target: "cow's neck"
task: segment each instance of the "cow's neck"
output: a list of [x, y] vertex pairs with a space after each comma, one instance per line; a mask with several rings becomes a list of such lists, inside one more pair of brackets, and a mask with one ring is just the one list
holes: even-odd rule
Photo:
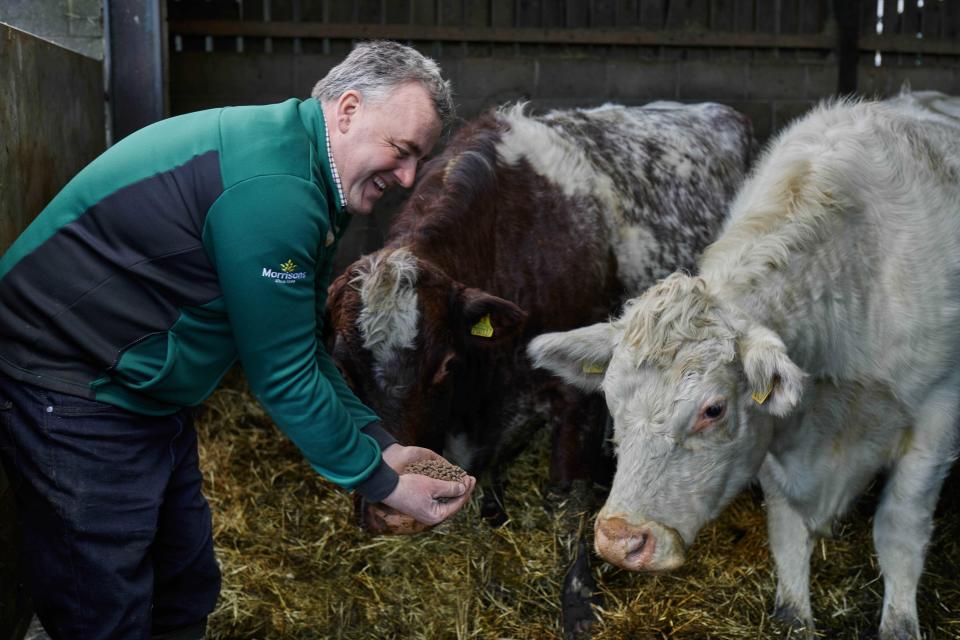
[[876, 275], [870, 271], [877, 262], [869, 256], [857, 255], [863, 246], [844, 237], [831, 237], [821, 234], [798, 246], [792, 247], [786, 262], [776, 267], [769, 264], [751, 264], [749, 255], [739, 254], [742, 263], [738, 266], [725, 263], [722, 268], [705, 269], [703, 274], [720, 300], [735, 307], [750, 320], [776, 331], [786, 345], [791, 359], [809, 374], [816, 377], [849, 378], [858, 368], [856, 344], [865, 329], [873, 330], [882, 321], [870, 307], [871, 297], [869, 288]]

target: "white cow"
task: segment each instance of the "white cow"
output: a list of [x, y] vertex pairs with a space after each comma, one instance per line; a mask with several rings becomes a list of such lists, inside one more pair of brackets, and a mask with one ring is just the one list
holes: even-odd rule
[[615, 426], [618, 467], [610, 495], [596, 522], [595, 548], [609, 562], [637, 572], [679, 567], [698, 530], [758, 475], [766, 497], [770, 543], [777, 570], [777, 614], [812, 634], [813, 620], [809, 594], [809, 562], [814, 543], [881, 469], [890, 470], [874, 521], [874, 541], [885, 586], [880, 635], [883, 639], [919, 638], [916, 593], [939, 491], [957, 452], [960, 389], [960, 100], [925, 91], [882, 102], [843, 102], [823, 104], [775, 139], [734, 201], [730, 219], [721, 237], [704, 252], [698, 276], [673, 274], [630, 303], [616, 321], [537, 337], [527, 350], [535, 363], [586, 389], [603, 389]]

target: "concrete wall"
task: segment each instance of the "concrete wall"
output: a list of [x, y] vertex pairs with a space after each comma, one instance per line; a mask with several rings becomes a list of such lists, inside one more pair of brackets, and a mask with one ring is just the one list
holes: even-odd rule
[[1, 0], [0, 5], [0, 22], [34, 35], [86, 56], [98, 59], [103, 59], [103, 29], [102, 8], [103, 0]]

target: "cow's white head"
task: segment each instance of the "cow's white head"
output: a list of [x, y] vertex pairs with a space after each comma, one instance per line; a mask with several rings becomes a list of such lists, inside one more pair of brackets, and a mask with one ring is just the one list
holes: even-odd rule
[[532, 341], [527, 350], [535, 365], [549, 370], [585, 390], [602, 390], [614, 421], [617, 468], [610, 496], [597, 518], [595, 543], [598, 553], [616, 566], [635, 571], [662, 570], [678, 567], [700, 528], [715, 516], [749, 483], [760, 467], [771, 438], [771, 416], [786, 416], [798, 404], [806, 375], [788, 358], [782, 340], [773, 332], [714, 299], [702, 279], [675, 273], [630, 303], [620, 319], [567, 332], [541, 335]]

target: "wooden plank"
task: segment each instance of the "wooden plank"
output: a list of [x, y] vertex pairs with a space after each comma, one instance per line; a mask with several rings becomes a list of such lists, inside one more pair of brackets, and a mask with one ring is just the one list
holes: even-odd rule
[[757, 0], [755, 18], [755, 30], [759, 32], [774, 34], [778, 32], [778, 22], [779, 0]]
[[544, 28], [561, 28], [566, 26], [566, 8], [563, 2], [544, 0], [541, 3], [540, 16], [541, 14], [540, 22], [537, 26]]
[[755, 31], [755, 0], [735, 0], [733, 26], [733, 31], [745, 32]]
[[[904, 10], [901, 19], [901, 32], [905, 35], [911, 35], [916, 36], [920, 28], [920, 13], [917, 4], [917, 0], [904, 0]], [[937, 0], [928, 0], [928, 2], [934, 2]]]
[[[487, 0], [462, 0], [463, 22], [464, 26], [474, 28], [480, 28], [487, 27], [489, 23], [489, 6]], [[465, 46], [465, 54], [469, 56], [475, 56], [486, 57], [490, 55], [491, 44], [487, 43], [472, 43]]]
[[709, 28], [722, 31], [735, 31], [736, 4], [736, 0], [711, 0], [710, 13], [710, 21]]
[[709, 24], [709, 0], [672, 0], [667, 6], [666, 27], [674, 29], [685, 28], [707, 28]]
[[388, 24], [404, 24], [409, 23], [409, 19], [411, 10], [411, 0], [394, 0], [382, 1], [382, 7], [383, 21]]
[[383, 12], [383, 6], [380, 0], [355, 0], [358, 7], [357, 20], [362, 23], [375, 24], [382, 23], [384, 19]]
[[917, 54], [931, 54], [960, 56], [960, 41], [956, 38], [929, 39], [925, 38], [920, 39], [910, 35], [861, 35], [857, 47], [862, 51], [880, 51], [884, 53]]
[[[260, 21], [264, 19], [264, 9], [263, 0], [243, 0], [240, 4], [240, 12], [243, 20]], [[172, 21], [173, 19], [171, 15], [168, 19]], [[197, 5], [202, 3], [189, 3]]]
[[[792, 34], [799, 33], [799, 6], [800, 0], [780, 0], [779, 33], [785, 33]], [[806, 3], [811, 0], [805, 0]]]
[[611, 28], [616, 26], [616, 4], [614, 0], [592, 0], [589, 5], [590, 7], [590, 27], [595, 28]]
[[876, 33], [877, 15], [877, 0], [862, 0], [860, 7], [860, 33]]
[[463, 17], [463, 8], [461, 0], [439, 0], [437, 3], [438, 6], [437, 25], [462, 25]]
[[271, 5], [271, 15], [270, 19], [283, 22], [294, 20], [293, 13], [293, 0], [269, 0]]
[[817, 33], [823, 30], [825, 26], [825, 17], [828, 9], [824, 0], [809, 0], [800, 2], [798, 20], [799, 18], [798, 33]]
[[201, 21], [178, 21], [170, 24], [171, 34], [238, 35], [286, 38], [299, 37], [320, 37], [350, 39], [381, 38], [401, 40], [549, 44], [647, 45], [660, 46], [785, 48], [812, 49], [832, 49], [835, 43], [834, 34], [790, 34], [717, 32], [701, 29], [663, 30], [656, 31], [633, 29], [551, 29], [517, 28], [502, 29], [441, 26], [392, 25], [233, 21], [205, 20]]
[[953, 39], [960, 38], [960, 3], [954, 1], [944, 3], [943, 20], [943, 36], [948, 39]]
[[411, 10], [411, 25], [434, 26], [437, 24], [436, 19], [436, 6], [434, 0], [413, 0]]
[[564, 0], [566, 13], [564, 26], [568, 28], [586, 28], [590, 26], [590, 0]]
[[654, 30], [661, 29], [665, 25], [666, 9], [667, 0], [641, 0], [640, 13], [640, 26], [645, 29]]
[[[324, 22], [326, 17], [324, 0], [298, 0], [299, 4], [300, 18], [302, 22]], [[327, 54], [329, 51], [329, 40], [308, 38], [301, 41], [300, 52], [306, 54]]]
[[883, 26], [882, 33], [885, 35], [897, 35], [901, 33], [900, 28], [900, 15], [897, 10], [897, 0], [884, 0], [883, 11]]
[[488, 0], [463, 0], [464, 25], [472, 27], [484, 27], [489, 26], [489, 18], [490, 6]]
[[955, 1], [946, 3], [942, 3], [938, 0], [927, 0], [921, 12], [920, 25], [920, 30], [924, 38], [941, 38], [945, 36], [943, 21], [944, 15], [944, 4], [950, 4], [957, 5]]
[[509, 28], [514, 26], [514, 17], [513, 13], [514, 7], [514, 0], [490, 0], [490, 9], [491, 15], [490, 26], [497, 28]]
[[358, 18], [358, 7], [357, 0], [328, 0], [328, 14], [327, 18], [330, 22], [341, 23], [355, 22]]
[[305, 22], [323, 22], [327, 18], [324, 10], [325, 0], [300, 0], [300, 8], [301, 20]]
[[541, 10], [541, 0], [516, 0], [514, 22], [513, 26], [518, 27], [542, 27], [541, 21], [542, 19]]
[[[76, 173], [101, 153], [106, 144], [102, 62], [0, 23], [0, 89], [4, 98], [0, 103], [0, 221], [0, 254], [4, 251], [20, 233]], [[131, 6], [130, 15], [121, 7], [109, 6], [111, 35], [117, 25], [140, 29], [122, 42], [132, 46], [117, 50], [129, 55], [123, 66], [139, 62], [141, 67], [132, 66], [128, 72], [152, 76], [154, 71], [138, 50], [159, 47], [159, 38], [144, 38], [146, 10]], [[122, 96], [135, 89], [141, 92], [122, 102], [132, 112], [124, 114], [125, 119], [136, 118], [132, 126], [114, 130], [114, 141], [131, 131], [163, 117], [159, 80], [155, 85], [145, 78], [153, 88], [146, 90], [139, 79]], [[0, 593], [17, 584], [10, 584], [13, 558], [17, 546], [9, 536], [13, 533], [6, 506], [0, 507]], [[0, 616], [0, 628], [13, 622], [10, 617]], [[62, 106], [64, 97], [69, 98], [69, 106]], [[7, 609], [4, 613], [12, 617], [14, 612]]]
[[639, 20], [641, 0], [619, 0], [616, 10], [616, 27], [631, 27], [639, 24]]
[[166, 2], [168, 8], [167, 15], [168, 19], [173, 17], [174, 12], [182, 12], [195, 19], [230, 19], [239, 18], [240, 8], [241, 3], [236, 0], [208, 0], [202, 3], [194, 2]]

